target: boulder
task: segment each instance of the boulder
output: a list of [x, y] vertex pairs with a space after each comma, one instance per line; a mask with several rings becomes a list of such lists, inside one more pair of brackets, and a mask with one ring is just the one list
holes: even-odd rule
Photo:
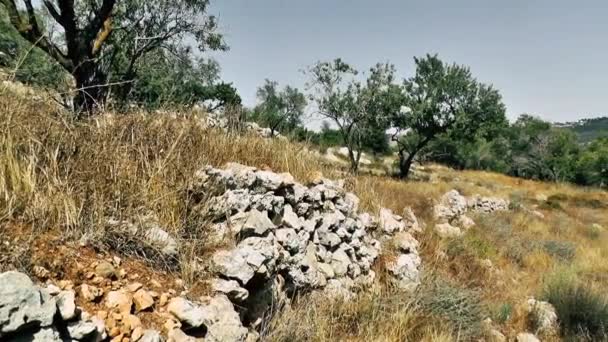
[[420, 257], [417, 254], [411, 253], [399, 255], [395, 261], [387, 263], [387, 269], [394, 279], [397, 286], [402, 289], [409, 291], [413, 291], [420, 283], [420, 275], [419, 268], [421, 261]]
[[244, 302], [248, 298], [249, 294], [248, 290], [240, 286], [238, 282], [234, 280], [227, 280], [216, 278], [211, 281], [211, 287], [213, 291], [225, 294], [231, 301], [236, 302]]
[[63, 291], [59, 293], [56, 297], [56, 301], [58, 310], [62, 319], [66, 321], [70, 320], [76, 317], [76, 313], [75, 295], [74, 291], [68, 290], [70, 291]]
[[135, 304], [135, 308], [137, 312], [147, 310], [151, 308], [154, 304], [154, 300], [152, 296], [151, 296], [149, 292], [143, 289], [138, 289], [133, 295], [133, 303]]
[[526, 307], [530, 316], [530, 320], [534, 325], [536, 332], [542, 335], [556, 335], [559, 329], [557, 313], [554, 307], [550, 303], [543, 301], [539, 301], [533, 298], [529, 298]]
[[467, 208], [467, 199], [463, 196], [456, 190], [451, 190], [442, 196], [439, 201], [434, 207], [434, 216], [436, 220], [441, 221], [450, 221], [458, 217], [466, 212]]
[[55, 301], [46, 290], [42, 290], [33, 283], [27, 275], [14, 271], [11, 271], [0, 274], [0, 339], [5, 335], [33, 327], [48, 327], [52, 325], [54, 316], [57, 310]]
[[405, 222], [403, 220], [400, 216], [396, 215], [389, 209], [385, 208], [381, 208], [379, 214], [379, 224], [381, 229], [386, 233], [390, 235], [404, 230], [406, 226]]
[[177, 297], [172, 299], [171, 299], [167, 307], [167, 311], [174, 316], [181, 322], [186, 324], [190, 327], [194, 328], [198, 328], [211, 321], [213, 317], [211, 312], [203, 307], [181, 297]]
[[463, 235], [463, 233], [460, 228], [452, 226], [451, 224], [447, 223], [441, 223], [435, 225], [435, 230], [440, 237], [447, 238], [454, 238], [459, 237]]
[[261, 212], [255, 209], [254, 209], [246, 213], [247, 217], [241, 229], [241, 232], [246, 235], [249, 236], [249, 235], [262, 236], [275, 228], [275, 226], [269, 218], [267, 212]]

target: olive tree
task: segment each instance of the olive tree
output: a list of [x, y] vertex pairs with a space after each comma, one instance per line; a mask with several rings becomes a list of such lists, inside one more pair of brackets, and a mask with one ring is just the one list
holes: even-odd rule
[[7, 11], [12, 25], [20, 35], [51, 57], [64, 69], [73, 76], [77, 90], [73, 105], [77, 111], [90, 113], [104, 104], [108, 93], [109, 84], [122, 85], [116, 89], [119, 96], [128, 95], [137, 77], [138, 62], [150, 52], [161, 50], [172, 52], [188, 48], [184, 42], [186, 39], [196, 42], [198, 50], [213, 49], [227, 49], [222, 37], [217, 31], [217, 22], [214, 16], [207, 15], [209, 0], [60, 0], [42, 0], [43, 6], [58, 27], [61, 34], [60, 39], [53, 39], [50, 32], [43, 29], [31, 0], [22, 0], [22, 6], [17, 5], [18, 0], [0, 0]]
[[498, 117], [504, 117], [505, 108], [502, 102], [500, 94], [491, 86], [479, 83], [472, 75], [468, 67], [454, 64], [447, 64], [443, 62], [435, 55], [427, 55], [421, 58], [414, 58], [416, 69], [414, 76], [404, 81], [404, 105], [400, 111], [395, 112], [391, 120], [396, 132], [393, 137], [397, 144], [399, 161], [400, 178], [408, 178], [411, 166], [417, 155], [427, 144], [440, 135], [454, 129], [461, 135], [473, 135], [481, 125]]
[[259, 87], [257, 91], [257, 97], [260, 102], [256, 107], [252, 115], [252, 119], [271, 129], [271, 135], [273, 136], [278, 132], [291, 132], [302, 123], [302, 118], [307, 105], [307, 101], [306, 97], [299, 89], [289, 86], [285, 86], [283, 90], [278, 90], [278, 83], [267, 79], [263, 86]]
[[377, 128], [388, 121], [386, 113], [393, 110], [390, 99], [392, 95], [400, 93], [397, 86], [393, 85], [395, 70], [394, 66], [387, 64], [378, 64], [371, 68], [367, 80], [363, 83], [356, 79], [358, 72], [355, 68], [338, 58], [330, 62], [319, 62], [309, 68], [308, 73], [310, 77], [309, 87], [312, 92], [310, 96], [315, 102], [318, 114], [332, 122], [337, 128], [348, 151], [348, 156], [352, 173], [357, 173], [366, 134], [373, 132], [379, 132]]

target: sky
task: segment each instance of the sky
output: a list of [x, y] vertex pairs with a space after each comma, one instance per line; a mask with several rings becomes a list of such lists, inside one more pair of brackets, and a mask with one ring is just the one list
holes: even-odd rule
[[288, 84], [302, 89], [307, 79], [302, 70], [320, 60], [329, 60], [340, 57], [364, 71], [378, 62], [392, 62], [397, 68], [400, 78], [411, 77], [414, 71], [413, 57], [436, 52], [443, 61], [467, 65], [479, 81], [492, 84], [500, 91], [507, 108], [507, 115], [512, 120], [522, 113], [530, 113], [553, 122], [573, 121], [582, 118], [608, 115], [608, 0], [420, 0], [416, 1], [396, 0], [214, 0], [210, 11], [219, 17], [221, 31], [230, 47], [229, 52], [212, 54], [222, 66], [222, 78], [236, 86], [247, 106], [256, 104], [255, 91], [267, 78], [278, 81], [281, 87]]

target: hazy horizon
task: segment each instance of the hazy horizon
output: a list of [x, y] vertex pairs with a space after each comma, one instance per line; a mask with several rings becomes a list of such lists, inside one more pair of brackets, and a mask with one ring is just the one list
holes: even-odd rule
[[608, 47], [605, 41], [608, 30], [608, 2], [595, 0], [585, 2], [586, 6], [563, 0], [517, 0], [506, 2], [476, 0], [444, 1], [435, 0], [422, 3], [408, 3], [394, 0], [370, 1], [357, 0], [303, 1], [266, 0], [257, 2], [242, 0], [212, 1], [211, 12], [219, 16], [220, 26], [230, 47], [228, 52], [211, 54], [221, 63], [223, 80], [234, 83], [242, 97], [245, 105], [255, 105], [255, 90], [267, 78], [278, 81], [281, 86], [290, 85], [303, 88], [306, 78], [300, 71], [317, 61], [341, 57], [361, 70], [366, 70], [375, 63], [388, 61], [396, 65], [400, 79], [413, 74], [413, 57], [435, 52], [445, 61], [468, 65], [476, 78], [499, 89], [507, 106], [508, 117], [512, 120], [522, 113], [530, 113], [550, 121], [561, 122], [608, 115], [604, 76], [608, 75]]

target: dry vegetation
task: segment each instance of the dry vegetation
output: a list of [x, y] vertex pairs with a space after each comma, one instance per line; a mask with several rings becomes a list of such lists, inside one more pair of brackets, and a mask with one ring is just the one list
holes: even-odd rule
[[[360, 196], [363, 210], [374, 211], [382, 205], [399, 213], [410, 205], [428, 227], [418, 238], [421, 242], [425, 279], [419, 291], [409, 296], [383, 284], [381, 261], [376, 267], [380, 277], [376, 288], [355, 301], [330, 303], [314, 296], [299, 298], [279, 317], [267, 323], [264, 332], [269, 341], [326, 341], [330, 340], [377, 341], [401, 340], [422, 341], [471, 340], [484, 333], [479, 322], [488, 316], [510, 337], [529, 329], [522, 306], [527, 296], [543, 297], [556, 275], [567, 275], [572, 283], [583, 284], [594, 293], [605, 293], [608, 287], [608, 233], [598, 226], [608, 227], [608, 193], [592, 189], [522, 180], [496, 174], [470, 171], [458, 172], [433, 165], [434, 182], [404, 182], [384, 177], [365, 176], [351, 177], [347, 183]], [[248, 136], [240, 137], [202, 128], [195, 113], [106, 115], [87, 122], [74, 122], [64, 113], [48, 103], [25, 98], [0, 87], [0, 229], [4, 237], [16, 233], [12, 227], [28, 227], [29, 241], [50, 232], [66, 240], [76, 240], [86, 233], [98, 237], [99, 249], [111, 250], [114, 245], [106, 228], [107, 218], [127, 218], [152, 211], [162, 224], [192, 246], [186, 258], [204, 253], [205, 245], [202, 223], [188, 213], [186, 187], [195, 170], [207, 164], [218, 166], [231, 161], [293, 174], [299, 180], [305, 182], [319, 172], [331, 177], [342, 176], [341, 171], [323, 163], [302, 145]], [[431, 204], [433, 200], [454, 187], [466, 195], [480, 194], [510, 198], [514, 210], [502, 214], [473, 218], [478, 223], [463, 239], [443, 241], [432, 232]], [[0, 248], [0, 268], [17, 267], [27, 270], [27, 263]], [[545, 216], [541, 219], [526, 210], [534, 206]], [[28, 254], [25, 247], [14, 253]]]

